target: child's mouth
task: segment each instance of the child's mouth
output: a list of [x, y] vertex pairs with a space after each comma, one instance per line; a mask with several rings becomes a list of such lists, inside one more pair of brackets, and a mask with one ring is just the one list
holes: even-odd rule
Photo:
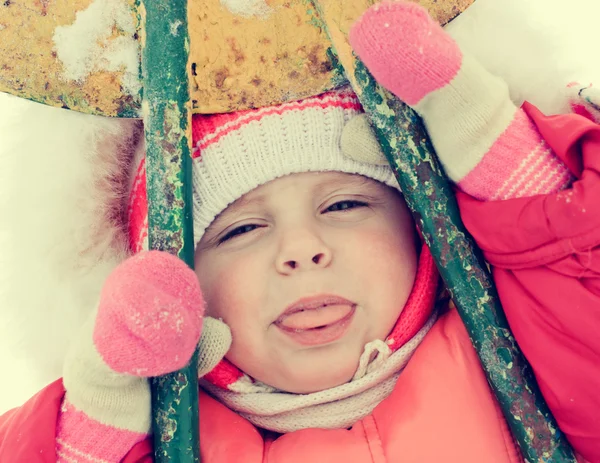
[[304, 345], [319, 345], [332, 342], [342, 337], [346, 332], [355, 312], [356, 305], [348, 301], [329, 300], [315, 307], [316, 304], [309, 304], [286, 311], [275, 323], [278, 328], [297, 342]]

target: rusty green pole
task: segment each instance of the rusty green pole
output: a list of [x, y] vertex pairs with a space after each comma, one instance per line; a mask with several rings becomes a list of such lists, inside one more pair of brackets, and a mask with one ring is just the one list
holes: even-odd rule
[[[527, 462], [576, 463], [572, 450], [557, 426], [539, 390], [531, 368], [520, 351], [506, 321], [492, 280], [479, 251], [463, 225], [453, 192], [436, 159], [433, 147], [417, 114], [380, 86], [360, 61], [348, 51], [350, 46], [339, 39], [343, 35], [335, 18], [327, 17], [319, 0], [312, 0], [322, 26], [327, 30], [335, 48], [345, 47], [345, 59], [340, 61], [375, 129], [378, 139], [402, 189], [407, 203], [429, 247], [474, 345], [489, 381], [524, 457]], [[337, 53], [332, 49], [333, 56], [339, 60]]]
[[[194, 254], [191, 206], [191, 159], [190, 155], [191, 131], [191, 109], [187, 69], [189, 46], [187, 19], [187, 0], [143, 0], [139, 6], [142, 28], [142, 72], [144, 87], [142, 109], [145, 125], [147, 188], [148, 194], [149, 244], [150, 248], [169, 252], [178, 256], [192, 268]], [[200, 461], [199, 452], [197, 358], [195, 353], [189, 366], [177, 372], [152, 380], [153, 431], [156, 462], [189, 463]]]

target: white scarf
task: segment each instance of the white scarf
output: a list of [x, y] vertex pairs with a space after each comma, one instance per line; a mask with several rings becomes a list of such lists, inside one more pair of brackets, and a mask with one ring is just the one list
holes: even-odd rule
[[391, 394], [400, 374], [438, 317], [435, 309], [426, 324], [405, 344], [394, 353], [384, 341], [378, 340], [368, 343], [359, 361], [359, 367], [354, 377], [350, 382], [325, 390], [308, 394], [296, 394], [283, 392], [259, 382], [248, 383], [238, 392], [223, 389], [204, 380], [200, 381], [201, 386], [227, 406], [258, 427], [280, 433], [286, 433], [308, 428], [336, 429], [349, 427], [372, 412], [376, 406]]

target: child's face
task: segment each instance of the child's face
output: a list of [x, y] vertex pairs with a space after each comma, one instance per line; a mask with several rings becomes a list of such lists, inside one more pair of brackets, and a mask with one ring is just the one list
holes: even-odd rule
[[365, 344], [376, 339], [385, 339], [395, 324], [412, 288], [417, 266], [415, 231], [409, 212], [399, 193], [381, 183], [356, 175], [332, 172], [294, 174], [267, 183], [246, 194], [220, 214], [207, 231], [198, 246], [195, 259], [196, 269], [207, 305], [207, 314], [225, 321], [232, 330], [233, 344], [226, 357], [247, 374], [271, 386], [294, 393], [310, 393], [343, 384], [353, 377]]

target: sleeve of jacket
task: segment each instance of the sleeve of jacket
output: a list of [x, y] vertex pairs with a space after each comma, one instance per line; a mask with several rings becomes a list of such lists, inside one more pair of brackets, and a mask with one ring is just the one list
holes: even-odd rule
[[568, 115], [546, 117], [531, 105], [525, 104], [524, 109], [534, 121], [546, 141], [577, 178], [570, 188], [557, 193], [503, 201], [481, 202], [459, 191], [457, 196], [464, 223], [479, 245], [490, 264], [505, 312], [516, 339], [533, 368], [540, 387], [562, 430], [576, 450], [591, 463], [600, 463], [600, 126], [580, 116]]
[[55, 445], [56, 421], [64, 393], [63, 382], [59, 380], [49, 385], [39, 392], [20, 407], [11, 410], [0, 416], [0, 462], [21, 462], [52, 463], [56, 462]]
[[[0, 462], [55, 463], [59, 457], [56, 453], [56, 440], [57, 421], [65, 391], [61, 380], [57, 380], [43, 389], [21, 406], [7, 412], [0, 417]], [[154, 460], [151, 440], [147, 439], [136, 444], [120, 463], [150, 463]]]

